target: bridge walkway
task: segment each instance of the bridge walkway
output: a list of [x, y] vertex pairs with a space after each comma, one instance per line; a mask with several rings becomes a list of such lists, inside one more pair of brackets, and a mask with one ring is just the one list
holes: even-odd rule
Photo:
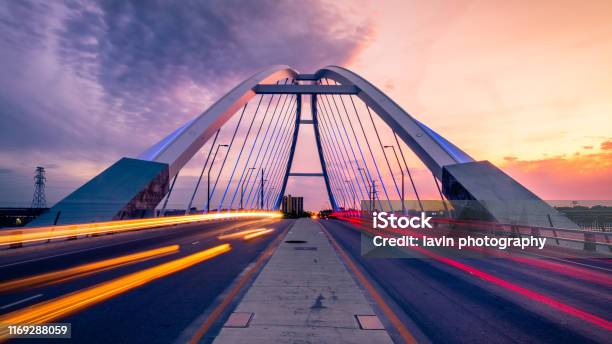
[[[383, 328], [371, 330], [362, 329], [356, 315], [371, 316], [375, 314], [371, 305], [343, 263], [319, 225], [311, 219], [300, 219], [294, 225], [230, 317], [214, 342], [218, 344], [231, 343], [291, 343], [297, 340], [312, 343], [393, 343], [387, 332]], [[370, 317], [369, 325], [380, 325], [378, 318]], [[246, 327], [230, 327], [246, 325]]]

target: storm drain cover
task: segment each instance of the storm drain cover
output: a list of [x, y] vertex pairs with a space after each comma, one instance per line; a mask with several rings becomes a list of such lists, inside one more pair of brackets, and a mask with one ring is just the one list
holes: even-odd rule
[[377, 316], [375, 315], [355, 315], [359, 324], [361, 329], [366, 330], [384, 330], [384, 327]]
[[307, 243], [307, 241], [301, 240], [289, 240], [285, 241], [285, 243], [294, 244], [300, 244]]
[[248, 327], [248, 325], [253, 316], [254, 313], [250, 312], [235, 312], [230, 315], [228, 319], [224, 325], [224, 327], [237, 328], [243, 328]]

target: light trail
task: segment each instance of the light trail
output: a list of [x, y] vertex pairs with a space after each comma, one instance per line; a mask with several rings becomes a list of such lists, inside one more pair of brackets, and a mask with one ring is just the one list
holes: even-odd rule
[[[420, 247], [413, 246], [405, 249], [412, 250], [420, 253], [441, 263], [448, 265], [466, 273], [474, 277], [498, 286], [521, 295], [534, 301], [547, 305], [564, 313], [581, 319], [612, 332], [612, 322], [608, 320], [564, 303], [556, 299], [508, 281], [453, 259], [439, 255], [427, 249]], [[354, 224], [358, 224], [354, 227], [359, 231], [386, 236], [393, 236], [398, 233], [386, 233], [378, 232], [363, 226], [359, 221], [348, 221]]]
[[232, 233], [226, 234], [221, 235], [217, 237], [220, 240], [233, 239], [243, 237], [248, 234], [255, 233], [267, 230], [266, 228], [258, 228], [256, 229], [252, 229], [244, 230]]
[[260, 231], [248, 234], [243, 237], [244, 240], [249, 240], [266, 234], [270, 233], [274, 231], [274, 229], [265, 229]]
[[[231, 250], [231, 246], [227, 244], [222, 244], [209, 249], [150, 268], [130, 274], [69, 294], [16, 311], [7, 314], [0, 317], [0, 324], [9, 324], [13, 325], [26, 324], [38, 324], [52, 321], [59, 318], [67, 316], [88, 307], [145, 284], [156, 279], [161, 278], [222, 254]], [[8, 329], [5, 327], [0, 330], [0, 340], [8, 338]]]
[[5, 292], [13, 290], [56, 283], [87, 276], [96, 273], [104, 271], [109, 269], [131, 264], [177, 252], [179, 251], [179, 244], [159, 248], [136, 253], [91, 263], [85, 264], [70, 268], [29, 277], [17, 279], [0, 283], [0, 292]]
[[243, 218], [278, 218], [282, 217], [282, 213], [278, 212], [254, 211], [256, 212], [244, 211], [242, 212], [225, 212], [219, 213], [153, 218], [92, 223], [68, 225], [37, 227], [25, 229], [2, 231], [0, 234], [0, 245], [7, 245], [43, 241], [73, 237], [81, 235], [92, 235], [112, 233], [146, 229], [171, 225], [217, 220]]

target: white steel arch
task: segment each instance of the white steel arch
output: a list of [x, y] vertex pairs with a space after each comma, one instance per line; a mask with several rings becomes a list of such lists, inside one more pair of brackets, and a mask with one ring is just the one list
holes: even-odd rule
[[320, 79], [324, 78], [334, 80], [342, 84], [355, 85], [358, 89], [357, 96], [383, 119], [414, 152], [436, 177], [441, 179], [443, 166], [475, 161], [469, 155], [429, 128], [414, 118], [404, 110], [389, 97], [362, 77], [345, 68], [334, 66], [328, 66], [317, 71], [316, 77]]
[[216, 102], [199, 116], [191, 120], [142, 153], [137, 159], [169, 164], [169, 178], [176, 176], [181, 169], [214, 134], [235, 113], [251, 99], [256, 95], [254, 88], [260, 84], [272, 84], [280, 80], [288, 78], [293, 79], [298, 75], [297, 71], [286, 65], [275, 65], [255, 74], [241, 83]]

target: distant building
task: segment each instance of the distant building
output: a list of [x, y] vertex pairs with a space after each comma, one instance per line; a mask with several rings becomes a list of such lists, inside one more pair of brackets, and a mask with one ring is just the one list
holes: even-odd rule
[[303, 212], [303, 197], [292, 197], [291, 195], [283, 196], [282, 205], [282, 212], [289, 215], [301, 216]]

